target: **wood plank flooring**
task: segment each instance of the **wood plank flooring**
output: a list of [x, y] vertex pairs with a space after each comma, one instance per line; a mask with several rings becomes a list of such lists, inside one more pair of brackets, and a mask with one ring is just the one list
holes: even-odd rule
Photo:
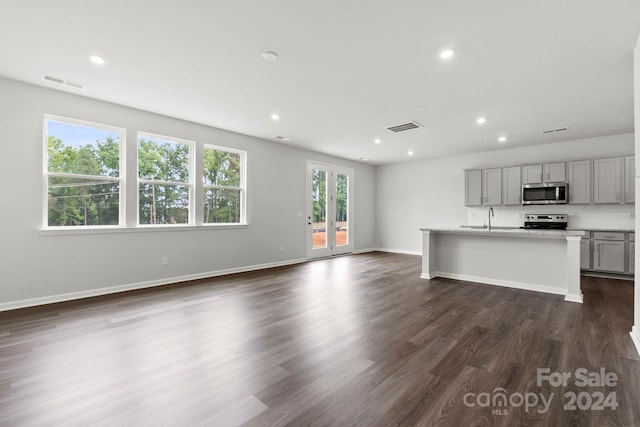
[[[302, 426], [414, 426], [640, 426], [640, 359], [628, 335], [633, 323], [633, 282], [583, 277], [584, 304], [566, 303], [563, 297], [444, 279], [420, 280], [420, 256], [372, 253], [343, 257], [72, 302], [0, 313], [0, 426], [194, 426]], [[580, 367], [596, 373], [601, 368], [618, 375], [617, 385], [609, 387], [578, 387], [572, 377], [566, 386], [536, 385], [537, 368], [549, 368], [551, 372], [573, 372]], [[507, 406], [479, 406], [478, 394], [493, 396], [500, 387], [506, 395], [533, 393], [554, 399], [545, 413], [542, 403], [528, 408], [511, 403]], [[564, 410], [566, 392], [585, 393], [582, 404], [598, 393], [616, 392], [617, 408], [600, 410]]]

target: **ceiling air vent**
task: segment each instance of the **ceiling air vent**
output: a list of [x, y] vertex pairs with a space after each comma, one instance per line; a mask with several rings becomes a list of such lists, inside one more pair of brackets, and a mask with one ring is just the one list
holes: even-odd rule
[[67, 81], [63, 79], [45, 74], [45, 75], [42, 76], [43, 80], [44, 80], [76, 88], [80, 89], [84, 88], [82, 84], [70, 81]]
[[414, 121], [409, 121], [411, 122], [407, 122], [387, 127], [387, 129], [393, 132], [401, 132], [405, 131], [422, 127], [420, 124]]
[[562, 128], [547, 129], [540, 132], [543, 134], [548, 134], [558, 132], [568, 131], [569, 127], [560, 127]]

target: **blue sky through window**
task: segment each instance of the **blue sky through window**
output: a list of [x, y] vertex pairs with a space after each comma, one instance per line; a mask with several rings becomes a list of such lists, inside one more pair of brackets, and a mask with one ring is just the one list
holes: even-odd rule
[[67, 146], [78, 148], [90, 144], [96, 146], [96, 141], [103, 142], [111, 135], [114, 141], [119, 141], [119, 132], [101, 129], [85, 126], [48, 120], [47, 123], [47, 132], [48, 136], [53, 136], [59, 139]]

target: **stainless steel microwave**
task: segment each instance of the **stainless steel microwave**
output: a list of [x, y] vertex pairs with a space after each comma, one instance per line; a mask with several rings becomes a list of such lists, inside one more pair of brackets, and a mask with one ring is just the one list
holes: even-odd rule
[[522, 205], [537, 205], [560, 204], [567, 204], [569, 195], [567, 183], [544, 183], [540, 184], [526, 184], [522, 186]]

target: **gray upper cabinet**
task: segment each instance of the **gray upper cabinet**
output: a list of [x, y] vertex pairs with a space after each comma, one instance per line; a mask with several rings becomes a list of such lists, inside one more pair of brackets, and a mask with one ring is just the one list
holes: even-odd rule
[[628, 156], [624, 158], [624, 203], [635, 203], [635, 156]]
[[542, 183], [543, 179], [543, 169], [541, 164], [536, 165], [526, 165], [521, 167], [522, 173], [522, 184], [531, 184]]
[[487, 206], [502, 205], [502, 168], [497, 168], [495, 169], [489, 169], [483, 170], [482, 185], [484, 199], [483, 200], [483, 204]]
[[558, 163], [551, 163], [543, 165], [543, 182], [566, 182], [565, 163], [563, 162]]
[[482, 170], [469, 170], [465, 172], [465, 206], [482, 206]]
[[508, 168], [503, 168], [502, 171], [503, 172], [502, 181], [503, 188], [502, 195], [504, 205], [521, 205], [521, 167], [510, 167]]
[[568, 169], [569, 197], [569, 204], [587, 204], [591, 203], [591, 160], [585, 160], [583, 161], [576, 161], [567, 163]]
[[533, 184], [547, 182], [566, 182], [566, 169], [564, 161], [555, 163], [528, 165], [522, 166], [522, 184]]
[[622, 158], [604, 158], [593, 160], [594, 173], [593, 178], [594, 187], [593, 189], [594, 203], [599, 204], [605, 204], [622, 203], [621, 195], [622, 191], [622, 173], [623, 165]]
[[486, 169], [465, 170], [465, 206], [496, 206], [521, 205], [521, 185], [563, 182], [567, 182], [569, 187], [568, 204], [635, 204], [635, 156], [629, 156], [581, 160]]

